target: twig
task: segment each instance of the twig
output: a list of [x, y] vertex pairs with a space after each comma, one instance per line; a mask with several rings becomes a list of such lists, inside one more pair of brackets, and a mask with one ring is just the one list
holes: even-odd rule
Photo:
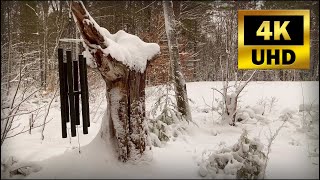
[[19, 79], [18, 84], [16, 88], [15, 93], [12, 100], [10, 108], [12, 109], [13, 106], [16, 98], [16, 96], [18, 92], [21, 82], [22, 77], [21, 72], [21, 65], [20, 63], [20, 68]]
[[240, 87], [236, 92], [237, 97], [240, 93], [241, 93], [245, 86], [246, 88], [247, 85], [251, 80], [256, 72], [256, 70], [255, 70], [244, 84], [241, 86]]
[[39, 16], [35, 9], [31, 7], [31, 6], [26, 3], [26, 7], [27, 6], [34, 11], [34, 12], [39, 19]]
[[284, 120], [280, 127], [279, 127], [273, 135], [271, 135], [272, 133], [270, 128], [269, 126], [270, 138], [268, 138], [269, 143], [268, 144], [268, 148], [266, 158], [263, 174], [262, 178], [264, 179], [265, 177], [265, 173], [267, 165], [269, 158], [269, 154], [271, 151], [271, 146], [273, 142], [276, 138], [280, 131], [284, 126], [284, 125], [288, 120], [289, 118], [287, 114], [285, 114]]
[[[3, 132], [1, 132], [1, 147], [3, 143], [6, 138], [7, 135], [11, 128], [14, 117], [13, 117], [10, 122], [10, 119], [7, 119], [7, 122], [6, 120], [5, 125], [3, 129]], [[17, 95], [18, 91], [20, 87], [22, 77], [21, 74], [22, 70], [21, 65], [22, 59], [20, 59], [19, 74], [19, 81], [15, 91], [15, 93], [12, 100], [10, 107], [10, 109], [12, 109]], [[19, 108], [21, 103], [19, 103], [17, 110], [14, 112], [17, 112]], [[12, 110], [9, 115], [14, 111]], [[2, 128], [1, 129], [2, 131]]]
[[210, 88], [214, 90], [215, 90], [220, 93], [223, 97], [225, 97], [223, 93], [217, 89], [215, 88]]
[[31, 111], [26, 112], [17, 114], [13, 114], [9, 116], [2, 118], [0, 119], [2, 120], [13, 117], [22, 115], [31, 113], [40, 109], [46, 106], [45, 104], [44, 106], [42, 106], [38, 108]]
[[[24, 131], [22, 131], [20, 132], [11, 136], [7, 136], [6, 139], [11, 138], [18, 135], [29, 131], [29, 129], [28, 129]], [[53, 120], [53, 118], [52, 118], [44, 124], [42, 124], [32, 127], [32, 129], [34, 129], [42, 126], [49, 123], [49, 122]]]
[[153, 2], [141, 9], [135, 12], [136, 13], [137, 13], [147, 8], [151, 5], [157, 1], [153, 1]]
[[12, 128], [8, 131], [13, 131], [13, 130], [18, 128], [19, 126], [20, 128], [21, 123], [20, 123], [15, 127]]
[[2, 120], [16, 115], [12, 115], [12, 112], [18, 107], [20, 107], [20, 105], [34, 94], [40, 90], [41, 89], [39, 89], [35, 91], [29, 95], [15, 106], [16, 107], [10, 108], [12, 110], [8, 113], [10, 114], [6, 117], [0, 119]]
[[56, 88], [56, 90], [50, 102], [49, 103], [46, 113], [44, 120], [43, 127], [41, 133], [42, 140], [44, 140], [44, 133], [46, 121], [47, 118], [50, 110], [51, 105], [56, 96], [57, 92], [59, 88]]

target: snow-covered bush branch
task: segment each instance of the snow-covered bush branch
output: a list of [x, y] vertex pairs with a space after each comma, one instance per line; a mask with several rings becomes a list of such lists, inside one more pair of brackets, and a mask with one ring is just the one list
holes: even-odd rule
[[263, 177], [263, 171], [265, 167], [265, 162], [266, 156], [263, 151], [263, 145], [258, 138], [250, 139], [248, 137], [248, 133], [245, 129], [238, 141], [233, 147], [223, 148], [217, 151], [210, 153], [203, 161], [200, 165], [199, 173], [202, 177], [215, 178], [219, 179], [228, 178], [255, 179]]
[[[224, 105], [224, 110], [222, 118], [224, 122], [228, 122], [230, 125], [234, 126], [236, 122], [236, 116], [238, 108], [237, 103], [238, 105], [238, 99], [240, 94], [243, 90], [253, 78], [256, 71], [253, 71], [253, 72], [248, 79], [244, 82], [239, 81], [239, 83], [236, 82], [232, 90], [232, 86], [229, 86], [229, 82], [227, 74], [228, 74], [228, 70], [226, 73], [226, 78], [223, 84], [223, 88], [222, 90]], [[240, 78], [243, 79], [243, 78], [244, 77]]]
[[175, 101], [175, 96], [173, 92], [173, 85], [170, 83], [168, 83], [162, 86], [161, 86], [156, 89], [157, 98], [155, 104], [151, 108], [149, 122], [149, 128], [152, 134], [155, 134], [151, 137], [154, 146], [159, 146], [157, 142], [161, 141], [162, 142], [168, 141], [172, 137], [176, 137], [180, 134], [183, 134], [189, 121], [177, 110], [178, 108]]

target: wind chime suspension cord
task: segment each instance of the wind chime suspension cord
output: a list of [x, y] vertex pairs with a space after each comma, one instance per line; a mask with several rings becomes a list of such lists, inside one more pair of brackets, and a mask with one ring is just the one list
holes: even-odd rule
[[[69, 7], [69, 17], [68, 21], [69, 19], [68, 26], [68, 31], [69, 31], [68, 33], [71, 39], [75, 37], [73, 37], [71, 22], [72, 14], [71, 7], [69, 3], [70, 2], [67, 2]], [[79, 132], [78, 125], [76, 125], [77, 130], [77, 134], [78, 144], [79, 154], [81, 153], [80, 142]], [[71, 43], [71, 47], [73, 46]]]
[[78, 125], [76, 126], [77, 128], [77, 130], [78, 142], [79, 154], [81, 153], [80, 145], [80, 141], [79, 132]]
[[[74, 32], [72, 27], [71, 24], [71, 18], [72, 14], [71, 9], [69, 9], [70, 11], [69, 21], [70, 35], [72, 36], [70, 36], [72, 40], [74, 37], [74, 33], [72, 32]], [[81, 153], [80, 144], [80, 139], [78, 125], [76, 125], [77, 131], [78, 146], [79, 150], [79, 154]], [[71, 48], [75, 47], [73, 46], [75, 45], [71, 44]], [[75, 55], [76, 57], [76, 52]], [[77, 81], [76, 83], [78, 83]]]
[[[69, 128], [67, 128], [68, 138], [69, 136], [69, 142], [71, 146], [71, 137], [70, 133], [71, 129]], [[69, 132], [69, 130], [70, 130], [70, 131]]]

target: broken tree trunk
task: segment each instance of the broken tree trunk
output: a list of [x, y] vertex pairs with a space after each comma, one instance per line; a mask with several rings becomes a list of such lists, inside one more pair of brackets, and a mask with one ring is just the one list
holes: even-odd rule
[[[107, 137], [111, 137], [115, 143], [115, 148], [118, 152], [118, 159], [124, 162], [130, 160], [134, 160], [141, 157], [147, 149], [149, 149], [147, 142], [148, 133], [145, 120], [145, 88], [146, 74], [144, 70], [140, 71], [134, 68], [118, 59], [112, 58], [116, 56], [106, 52], [111, 43], [115, 43], [115, 39], [111, 40], [107, 38], [106, 30], [102, 31], [100, 26], [94, 21], [85, 8], [82, 2], [72, 2], [71, 5], [72, 12], [78, 28], [84, 41], [84, 44], [91, 54], [98, 69], [106, 83], [107, 99], [108, 104], [107, 111], [107, 123], [102, 123], [101, 130]], [[109, 125], [109, 127], [105, 127], [104, 124]]]

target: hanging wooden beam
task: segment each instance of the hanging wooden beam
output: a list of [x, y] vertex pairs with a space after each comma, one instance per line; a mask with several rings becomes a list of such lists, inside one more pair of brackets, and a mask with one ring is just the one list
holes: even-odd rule
[[90, 126], [89, 111], [88, 95], [88, 91], [86, 75], [86, 61], [84, 57], [83, 59], [83, 55], [79, 55], [79, 61], [80, 79], [81, 93], [82, 111], [83, 129], [83, 134], [88, 134], [88, 127]]
[[70, 115], [71, 119], [71, 136], [74, 137], [76, 136], [76, 116], [74, 102], [73, 78], [72, 57], [71, 51], [66, 51], [67, 57], [67, 72], [68, 76], [69, 96]]
[[61, 113], [61, 120], [62, 134], [62, 138], [67, 138], [67, 127], [66, 125], [68, 117], [69, 116], [67, 112], [66, 114], [66, 108], [65, 104], [67, 103], [67, 92], [65, 88], [65, 83], [67, 80], [65, 77], [65, 72], [67, 72], [63, 70], [63, 49], [58, 48], [58, 58], [59, 72], [60, 90], [60, 95]]

